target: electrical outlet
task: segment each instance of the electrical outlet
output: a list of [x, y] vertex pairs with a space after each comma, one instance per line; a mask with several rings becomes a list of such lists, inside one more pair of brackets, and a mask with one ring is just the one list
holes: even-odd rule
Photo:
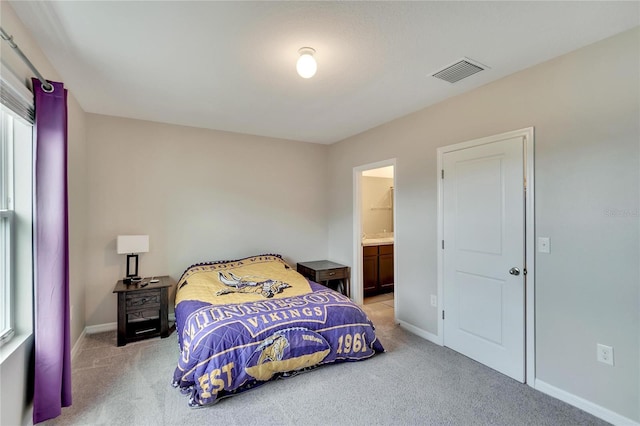
[[435, 295], [431, 295], [431, 306], [433, 307], [437, 307], [437, 296]]
[[606, 364], [614, 366], [614, 356], [613, 347], [600, 344], [597, 344], [597, 361]]

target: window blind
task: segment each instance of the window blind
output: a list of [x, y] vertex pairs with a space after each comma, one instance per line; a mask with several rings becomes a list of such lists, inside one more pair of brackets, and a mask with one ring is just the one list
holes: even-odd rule
[[21, 118], [31, 124], [34, 124], [35, 112], [32, 93], [4, 64], [0, 64], [0, 103], [12, 111]]

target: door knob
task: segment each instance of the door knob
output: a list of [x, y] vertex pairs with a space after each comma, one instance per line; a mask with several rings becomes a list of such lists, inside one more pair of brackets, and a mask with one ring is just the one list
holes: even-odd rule
[[518, 276], [520, 274], [520, 270], [516, 267], [514, 267], [509, 270], [509, 274], [516, 276]]

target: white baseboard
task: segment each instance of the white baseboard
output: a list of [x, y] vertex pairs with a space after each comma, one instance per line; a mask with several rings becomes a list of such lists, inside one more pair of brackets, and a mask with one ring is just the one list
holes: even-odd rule
[[397, 320], [400, 325], [404, 328], [413, 333], [429, 341], [438, 345], [442, 346], [442, 343], [440, 337], [425, 330], [419, 328], [413, 325], [401, 320]]
[[640, 423], [614, 412], [608, 409], [549, 384], [536, 378], [534, 388], [537, 390], [560, 400], [578, 408], [591, 414], [614, 425], [623, 426], [640, 426]]
[[86, 334], [93, 334], [110, 331], [114, 331], [117, 330], [117, 322], [112, 322], [114, 323], [109, 323], [101, 324], [90, 326], [86, 326], [85, 329]]
[[85, 328], [73, 346], [73, 347], [71, 351], [71, 361], [73, 362], [79, 351], [80, 346], [85, 337], [86, 333], [86, 328]]

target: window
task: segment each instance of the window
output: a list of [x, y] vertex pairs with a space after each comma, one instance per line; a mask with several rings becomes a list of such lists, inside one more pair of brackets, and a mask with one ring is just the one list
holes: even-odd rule
[[2, 310], [0, 316], [0, 344], [9, 340], [14, 333], [13, 322], [13, 275], [14, 247], [13, 243], [14, 213], [13, 194], [14, 190], [13, 179], [13, 116], [3, 108], [0, 112], [0, 279], [2, 283], [0, 291], [0, 306]]
[[[0, 63], [0, 348], [0, 363], [12, 350], [13, 344], [5, 345], [15, 334], [23, 339], [32, 333], [33, 291], [33, 254], [32, 250], [33, 198], [33, 95], [14, 74]], [[22, 339], [14, 339], [15, 344]]]

